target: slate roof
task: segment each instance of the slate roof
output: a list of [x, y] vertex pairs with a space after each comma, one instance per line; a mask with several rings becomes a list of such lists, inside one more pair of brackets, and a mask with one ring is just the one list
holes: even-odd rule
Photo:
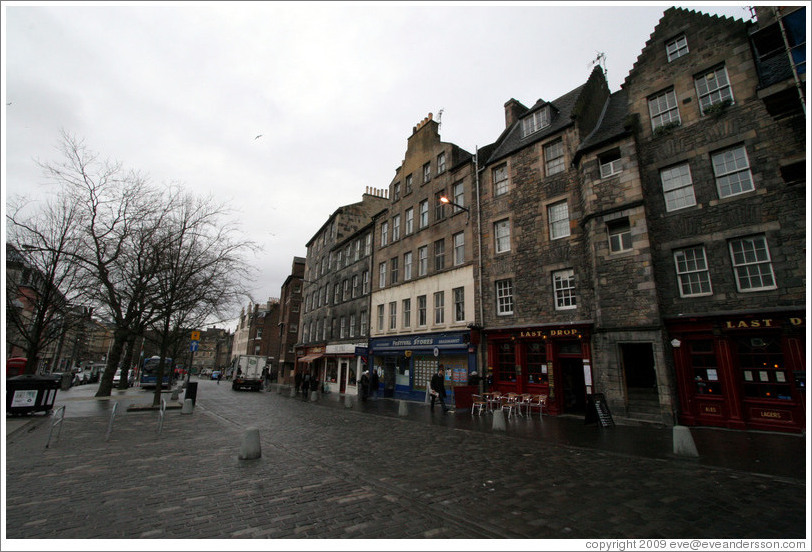
[[[572, 113], [579, 96], [585, 85], [585, 83], [551, 102], [547, 102], [541, 99], [506, 130], [496, 143], [493, 152], [482, 165], [493, 163], [512, 154], [517, 151], [556, 133], [573, 124]], [[526, 137], [522, 137], [522, 120], [547, 105], [551, 105], [551, 124], [543, 130], [532, 134]]]
[[617, 138], [631, 133], [631, 128], [627, 127], [628, 103], [628, 90], [621, 90], [612, 94], [609, 98], [603, 114], [597, 126], [582, 142], [577, 149], [576, 157], [591, 149], [597, 148], [604, 144]]

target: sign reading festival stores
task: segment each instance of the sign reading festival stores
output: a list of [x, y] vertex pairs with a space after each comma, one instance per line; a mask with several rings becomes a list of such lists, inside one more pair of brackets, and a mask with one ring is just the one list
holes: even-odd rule
[[435, 348], [443, 349], [448, 348], [458, 348], [466, 345], [464, 339], [465, 333], [458, 334], [447, 334], [416, 336], [401, 336], [386, 338], [377, 338], [372, 340], [371, 347], [376, 351], [380, 351], [410, 349], [427, 349], [431, 350]]

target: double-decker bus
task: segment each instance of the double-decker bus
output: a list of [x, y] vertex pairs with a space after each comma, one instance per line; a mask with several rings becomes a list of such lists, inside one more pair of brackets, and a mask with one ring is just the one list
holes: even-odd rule
[[[155, 387], [157, 384], [157, 378], [160, 356], [154, 356], [144, 360], [141, 372], [140, 381], [141, 387]], [[162, 382], [162, 386], [167, 388], [171, 387], [172, 376], [173, 372], [173, 364], [171, 358], [165, 358], [164, 361]]]

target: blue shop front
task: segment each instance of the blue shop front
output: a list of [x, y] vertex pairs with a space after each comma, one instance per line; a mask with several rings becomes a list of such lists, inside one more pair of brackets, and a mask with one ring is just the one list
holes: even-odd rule
[[431, 378], [441, 363], [445, 369], [446, 390], [453, 405], [453, 387], [468, 385], [469, 374], [477, 369], [476, 346], [471, 344], [470, 331], [463, 331], [374, 338], [369, 341], [369, 358], [373, 369], [379, 372], [383, 396], [405, 400], [424, 401]]

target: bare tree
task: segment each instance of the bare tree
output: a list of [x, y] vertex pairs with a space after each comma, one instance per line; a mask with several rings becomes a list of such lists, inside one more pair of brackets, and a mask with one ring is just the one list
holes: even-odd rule
[[61, 194], [30, 215], [25, 215], [27, 205], [21, 200], [12, 207], [6, 217], [8, 225], [8, 278], [6, 284], [6, 315], [8, 336], [27, 353], [26, 373], [35, 374], [39, 368], [41, 352], [64, 337], [72, 317], [68, 316], [71, 306], [76, 304], [81, 285], [81, 272], [73, 261], [79, 244], [76, 229], [82, 223], [81, 212]]
[[[158, 371], [159, 382], [165, 369], [164, 359], [189, 328], [197, 328], [214, 317], [222, 317], [224, 311], [237, 305], [248, 294], [244, 283], [251, 271], [243, 255], [256, 248], [253, 243], [242, 238], [234, 225], [225, 220], [228, 211], [223, 205], [215, 203], [211, 197], [199, 198], [179, 188], [173, 188], [164, 202], [170, 209], [162, 227], [162, 239], [155, 241], [155, 255], [161, 258], [161, 268], [157, 276], [156, 314], [152, 329], [159, 336], [161, 356]], [[154, 405], [160, 404], [160, 385], [155, 385]]]

